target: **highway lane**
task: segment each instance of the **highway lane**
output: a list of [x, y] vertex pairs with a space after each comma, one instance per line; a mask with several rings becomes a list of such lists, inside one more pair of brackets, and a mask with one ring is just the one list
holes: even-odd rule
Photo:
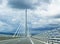
[[35, 43], [40, 44], [38, 43], [43, 44], [48, 44], [48, 42], [42, 41], [40, 39], [32, 37], [33, 38], [31, 38], [34, 43], [37, 44]]
[[46, 42], [39, 40], [32, 38], [31, 38], [34, 43], [35, 44], [48, 44]]
[[12, 39], [8, 40], [0, 41], [0, 44], [48, 44], [42, 41], [38, 40], [37, 40], [33, 38], [15, 38], [17, 39]]
[[13, 39], [1, 41], [0, 40], [0, 44], [32, 44], [30, 40], [28, 39], [30, 38], [19, 38], [17, 39]]

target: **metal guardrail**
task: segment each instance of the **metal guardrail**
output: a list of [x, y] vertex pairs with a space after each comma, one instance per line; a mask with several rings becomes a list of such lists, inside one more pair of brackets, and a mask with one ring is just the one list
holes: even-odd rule
[[53, 44], [60, 44], [60, 38], [49, 38], [48, 43]]

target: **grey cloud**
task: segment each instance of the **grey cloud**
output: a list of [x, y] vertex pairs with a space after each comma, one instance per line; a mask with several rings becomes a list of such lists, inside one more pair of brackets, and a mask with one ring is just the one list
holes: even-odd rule
[[60, 14], [59, 14], [49, 17], [51, 19], [60, 18]]
[[43, 4], [50, 4], [52, 0], [38, 0], [38, 4], [42, 5]]
[[40, 2], [49, 3], [52, 1], [50, 0], [40, 0]]
[[55, 18], [60, 18], [60, 15], [56, 15], [56, 16], [53, 17]]
[[35, 3], [33, 3], [32, 0], [8, 0], [8, 5], [13, 8], [24, 9], [28, 8], [29, 9], [35, 8], [33, 7], [37, 4]]
[[0, 0], [0, 4], [2, 4], [2, 0]]
[[36, 0], [38, 1], [34, 0], [8, 0], [8, 6], [12, 7], [13, 8], [24, 9], [28, 8], [26, 9], [32, 9], [36, 7], [36, 6], [40, 4], [40, 2], [46, 3], [50, 3], [50, 0]]

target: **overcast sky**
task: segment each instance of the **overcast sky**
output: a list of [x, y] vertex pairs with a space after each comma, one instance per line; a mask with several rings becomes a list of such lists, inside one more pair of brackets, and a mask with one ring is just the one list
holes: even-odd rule
[[[60, 0], [0, 0], [0, 33], [1, 31], [6, 32], [11, 32], [15, 31], [18, 27], [20, 24], [20, 31], [22, 31], [24, 30], [25, 26], [24, 27], [25, 21], [25, 13], [26, 7], [27, 9], [28, 13], [27, 11], [28, 17], [28, 27], [30, 28], [34, 28], [47, 27], [47, 28], [50, 27], [55, 27], [53, 28], [58, 27], [60, 26]], [[54, 24], [55, 26], [53, 26]], [[57, 25], [55, 25], [55, 24], [56, 24]], [[21, 29], [22, 29], [23, 30], [21, 30]]]

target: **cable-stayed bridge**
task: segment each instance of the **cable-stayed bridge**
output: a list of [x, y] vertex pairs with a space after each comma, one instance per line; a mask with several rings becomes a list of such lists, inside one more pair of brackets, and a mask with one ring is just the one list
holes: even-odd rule
[[[4, 40], [3, 41], [0, 41], [0, 44], [49, 44], [49, 42], [50, 40], [60, 40], [59, 38], [50, 38], [49, 34], [50, 34], [50, 32], [53, 34], [54, 31], [47, 32], [45, 33], [43, 32], [44, 33], [38, 36], [37, 34], [36, 36], [31, 36], [30, 32], [29, 32], [28, 25], [27, 25], [27, 9], [25, 10], [25, 30], [24, 30], [24, 33], [22, 35], [20, 31], [21, 31], [21, 29], [23, 29], [20, 23], [17, 29], [16, 29], [16, 31], [12, 37], [14, 38], [14, 37], [19, 37], [14, 39]], [[2, 5], [0, 7], [2, 7], [5, 8], [7, 6], [7, 4], [8, 3], [7, 0], [3, 0], [3, 2]], [[55, 43], [53, 43], [54, 41], [51, 43], [50, 44], [55, 44]], [[47, 37], [49, 37], [47, 38]], [[49, 39], [48, 39], [49, 38]]]

